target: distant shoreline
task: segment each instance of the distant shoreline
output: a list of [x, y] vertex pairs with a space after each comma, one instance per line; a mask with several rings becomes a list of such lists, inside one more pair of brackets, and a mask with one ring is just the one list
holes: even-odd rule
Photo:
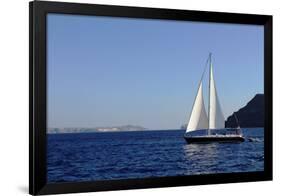
[[89, 128], [83, 127], [73, 127], [55, 128], [48, 128], [47, 133], [71, 133], [90, 132], [110, 132], [129, 131], [139, 131], [146, 130], [148, 129], [138, 125], [124, 125], [120, 126], [109, 126], [91, 127], [87, 127]]
[[78, 132], [80, 131], [74, 132], [47, 132], [47, 134], [68, 134], [85, 133], [112, 133], [129, 132], [142, 132], [159, 131], [172, 131], [185, 130], [183, 129], [146, 129], [144, 130], [126, 130], [110, 131], [94, 131], [96, 130], [90, 131], [82, 131]]

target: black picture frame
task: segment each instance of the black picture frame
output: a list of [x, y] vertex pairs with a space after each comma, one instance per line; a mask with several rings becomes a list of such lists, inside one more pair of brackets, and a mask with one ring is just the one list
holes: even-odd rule
[[[268, 15], [262, 15], [244, 14], [213, 12], [150, 8], [85, 4], [56, 2], [32, 1], [29, 5], [29, 16], [30, 30], [29, 34], [30, 56], [30, 72], [29, 117], [30, 130], [29, 135], [29, 193], [33, 195], [44, 194], [72, 193], [98, 191], [164, 187], [226, 183], [258, 181], [272, 180], [272, 97], [272, 16]], [[46, 72], [46, 17], [47, 13], [60, 13], [71, 14], [121, 17], [159, 19], [172, 20], [213, 22], [224, 23], [247, 24], [256, 24], [264, 26], [264, 84], [265, 106], [265, 115], [264, 156], [264, 171], [260, 172], [230, 173], [195, 175], [188, 176], [166, 177], [143, 179], [116, 180], [87, 182], [47, 184], [46, 175]]]

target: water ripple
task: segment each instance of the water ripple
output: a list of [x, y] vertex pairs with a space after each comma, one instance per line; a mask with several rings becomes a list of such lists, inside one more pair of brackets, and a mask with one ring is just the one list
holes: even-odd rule
[[48, 182], [69, 182], [135, 178], [187, 175], [254, 171], [262, 171], [264, 166], [264, 156], [263, 129], [248, 129], [244, 131], [245, 138], [251, 138], [240, 144], [230, 143], [188, 144], [183, 139], [184, 130], [164, 131], [129, 132], [115, 133], [94, 133], [66, 134], [48, 135], [47, 162], [47, 170]]

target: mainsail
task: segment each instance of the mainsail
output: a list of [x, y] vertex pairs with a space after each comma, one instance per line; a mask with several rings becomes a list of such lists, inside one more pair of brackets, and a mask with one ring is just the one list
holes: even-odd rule
[[202, 80], [201, 79], [200, 84], [198, 90], [197, 95], [195, 99], [194, 103], [190, 117], [188, 125], [186, 130], [187, 132], [190, 131], [202, 129], [208, 129], [208, 120], [205, 108], [203, 94], [202, 84]]
[[209, 98], [209, 129], [221, 129], [225, 128], [225, 122], [221, 107], [219, 101], [215, 84], [213, 73], [213, 67], [211, 62], [210, 65], [210, 85], [209, 89], [210, 93]]

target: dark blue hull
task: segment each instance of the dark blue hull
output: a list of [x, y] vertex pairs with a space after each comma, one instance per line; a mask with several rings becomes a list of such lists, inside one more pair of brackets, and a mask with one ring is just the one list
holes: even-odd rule
[[245, 138], [237, 135], [238, 136], [209, 136], [203, 137], [205, 136], [197, 136], [199, 137], [193, 136], [184, 136], [185, 139], [187, 143], [201, 143], [218, 142], [244, 142], [245, 140]]

